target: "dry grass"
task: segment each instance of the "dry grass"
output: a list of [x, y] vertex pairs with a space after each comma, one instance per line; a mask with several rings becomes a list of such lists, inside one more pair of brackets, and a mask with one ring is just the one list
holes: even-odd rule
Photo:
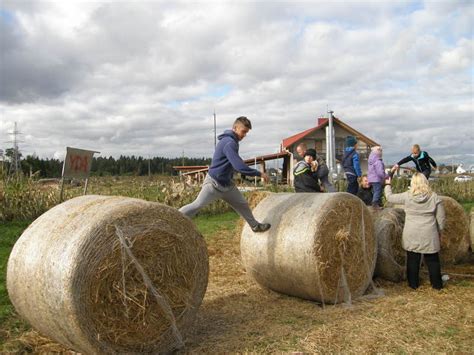
[[[448, 351], [471, 352], [474, 347], [474, 303], [474, 278], [453, 278], [442, 292], [433, 291], [426, 282], [418, 291], [413, 291], [405, 285], [381, 281], [377, 283], [384, 291], [385, 296], [377, 299], [356, 301], [350, 308], [343, 305], [322, 307], [315, 303], [275, 293], [261, 288], [247, 277], [240, 261], [238, 239], [229, 234], [217, 236], [210, 248], [210, 281], [205, 299], [199, 313], [195, 332], [188, 338], [186, 352], [275, 352], [286, 351], [317, 352], [443, 352]], [[467, 273], [474, 276], [474, 264], [455, 267], [455, 273]]]
[[[394, 284], [387, 281], [375, 281], [385, 293], [384, 297], [356, 301], [349, 307], [342, 305], [322, 307], [315, 303], [275, 293], [261, 288], [246, 275], [240, 260], [239, 240], [234, 230], [221, 229], [207, 236], [210, 259], [210, 277], [208, 289], [193, 330], [186, 340], [185, 352], [193, 353], [270, 352], [320, 352], [324, 353], [345, 352], [357, 353], [364, 352], [418, 353], [425, 352], [455, 352], [472, 353], [474, 342], [474, 263], [452, 266], [448, 271], [459, 274], [467, 274], [473, 277], [452, 277], [446, 288], [441, 291], [432, 291], [426, 279], [420, 289], [413, 291], [404, 284]], [[30, 349], [36, 352], [61, 350], [56, 344], [47, 343], [33, 332], [24, 334], [19, 340], [10, 342], [10, 349], [21, 350]]]

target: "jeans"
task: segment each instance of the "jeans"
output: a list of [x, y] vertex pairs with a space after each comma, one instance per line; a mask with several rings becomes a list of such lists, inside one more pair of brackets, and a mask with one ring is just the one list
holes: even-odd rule
[[357, 195], [358, 191], [359, 185], [358, 186], [357, 176], [348, 174], [346, 174], [346, 176], [348, 184], [347, 188], [347, 192], [353, 194], [353, 195]]
[[372, 184], [371, 182], [373, 194], [372, 205], [375, 206], [382, 206], [382, 192], [383, 186], [382, 188], [382, 183], [377, 183], [373, 182]]
[[421, 258], [422, 254], [424, 256], [424, 260], [428, 268], [430, 281], [431, 285], [434, 289], [442, 289], [443, 286], [442, 281], [439, 253], [429, 254], [424, 254], [408, 251], [407, 252], [407, 278], [409, 287], [415, 289], [419, 287], [419, 271]]

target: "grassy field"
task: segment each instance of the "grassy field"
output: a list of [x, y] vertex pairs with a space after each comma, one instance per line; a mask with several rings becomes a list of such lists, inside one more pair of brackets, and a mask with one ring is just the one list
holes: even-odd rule
[[[374, 280], [385, 296], [373, 298], [368, 297], [355, 301], [351, 306], [339, 305], [322, 308], [318, 304], [278, 294], [261, 288], [247, 276], [240, 260], [239, 237], [240, 220], [224, 203], [218, 202], [208, 207], [194, 220], [207, 241], [210, 260], [210, 276], [208, 289], [195, 326], [187, 338], [185, 352], [335, 352], [392, 352], [401, 353], [424, 352], [472, 352], [474, 345], [474, 262], [444, 270], [452, 275], [447, 287], [442, 292], [434, 292], [426, 282], [417, 292], [411, 291], [403, 284], [395, 284], [381, 280]], [[36, 333], [15, 312], [6, 292], [5, 277], [8, 256], [14, 243], [31, 221], [58, 203], [58, 185], [42, 186], [33, 181], [23, 179], [0, 185], [0, 352], [50, 352], [67, 350]], [[90, 194], [119, 195], [161, 202], [177, 207], [191, 201], [199, 191], [199, 186], [188, 186], [171, 178], [156, 177], [113, 177], [92, 179], [89, 190]], [[457, 198], [468, 213], [474, 205], [474, 184], [455, 184], [443, 179], [433, 187], [439, 192]], [[66, 199], [82, 194], [82, 187], [67, 186]], [[406, 189], [406, 181], [400, 180], [394, 191]], [[282, 188], [273, 187], [277, 192]]]
[[[192, 332], [187, 336], [185, 352], [202, 353], [261, 352], [373, 352], [409, 353], [418, 352], [471, 352], [474, 347], [474, 267], [474, 263], [457, 266], [443, 271], [450, 273], [472, 275], [463, 277], [452, 276], [446, 288], [440, 292], [432, 291], [426, 279], [420, 290], [412, 291], [404, 284], [395, 284], [381, 280], [374, 280], [384, 296], [357, 300], [351, 306], [339, 305], [322, 307], [318, 304], [283, 295], [263, 289], [247, 276], [240, 259], [238, 224], [238, 217], [233, 211], [218, 215], [196, 217], [195, 222], [207, 241], [210, 259], [210, 277], [207, 292]], [[0, 352], [33, 352], [37, 353], [67, 350], [36, 333], [15, 314], [5, 290], [5, 268], [8, 254], [14, 242], [28, 222], [11, 222], [0, 226], [2, 238], [0, 253], [1, 272], [0, 279], [1, 320], [0, 331]]]

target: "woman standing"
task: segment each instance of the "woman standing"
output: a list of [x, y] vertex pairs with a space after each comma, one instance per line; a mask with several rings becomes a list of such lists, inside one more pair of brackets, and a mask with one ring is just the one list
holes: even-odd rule
[[430, 280], [432, 287], [436, 289], [443, 288], [439, 255], [440, 245], [440, 232], [444, 228], [445, 218], [445, 211], [441, 200], [436, 193], [432, 192], [429, 186], [428, 181], [423, 173], [415, 173], [412, 178], [410, 190], [400, 194], [392, 194], [391, 185], [391, 179], [386, 180], [385, 193], [387, 201], [397, 204], [404, 204], [406, 216], [402, 239], [403, 248], [407, 251], [407, 274], [408, 284], [411, 288], [415, 289], [419, 287], [419, 269], [422, 254], [428, 268]]
[[372, 187], [373, 191], [372, 207], [379, 210], [382, 206], [382, 196], [383, 184], [385, 180], [389, 177], [385, 172], [385, 167], [382, 158], [382, 146], [374, 146], [369, 157], [368, 162], [368, 181]]

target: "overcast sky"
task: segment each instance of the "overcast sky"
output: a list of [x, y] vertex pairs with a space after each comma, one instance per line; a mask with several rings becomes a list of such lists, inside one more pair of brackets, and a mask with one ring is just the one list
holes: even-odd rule
[[213, 152], [213, 110], [217, 113], [218, 132], [228, 128], [236, 117], [243, 115], [250, 117], [254, 128], [241, 144], [240, 153], [245, 157], [276, 152], [282, 139], [316, 125], [317, 116], [326, 114], [328, 106], [342, 120], [384, 146], [385, 161], [389, 164], [408, 154], [411, 144], [418, 143], [438, 161], [474, 164], [473, 69], [473, 32], [474, 6], [472, 1], [351, 1], [259, 2], [237, 1], [218, 2], [136, 1], [2, 1], [0, 13], [1, 66], [0, 71], [0, 149], [11, 147], [9, 133], [16, 121], [22, 134], [20, 147], [24, 155], [35, 153], [41, 157], [61, 157], [68, 146], [100, 151], [102, 156], [137, 155], [174, 157], [178, 156], [209, 157]]

